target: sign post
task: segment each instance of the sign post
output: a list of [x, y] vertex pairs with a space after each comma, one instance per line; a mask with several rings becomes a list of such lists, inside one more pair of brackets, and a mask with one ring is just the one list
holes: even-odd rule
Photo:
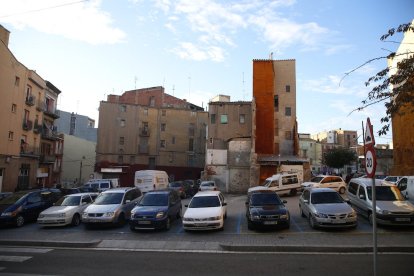
[[[372, 179], [372, 186], [371, 190], [372, 196], [372, 212], [370, 222], [372, 222], [373, 230], [373, 256], [374, 276], [378, 275], [377, 274], [377, 236], [376, 213], [376, 190], [375, 183], [376, 161], [376, 157], [374, 145], [375, 145], [375, 141], [373, 131], [373, 127], [371, 123], [369, 118], [367, 118], [366, 128], [364, 138], [365, 167], [366, 172], [368, 177]], [[362, 127], [363, 133], [365, 129]]]

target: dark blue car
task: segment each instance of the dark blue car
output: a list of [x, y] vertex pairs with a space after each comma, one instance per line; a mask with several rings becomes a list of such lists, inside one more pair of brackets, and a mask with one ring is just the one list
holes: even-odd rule
[[44, 210], [52, 206], [62, 195], [61, 191], [58, 189], [43, 189], [39, 190], [33, 190], [16, 192], [9, 196], [0, 200], [0, 226], [9, 225], [13, 225], [19, 227], [23, 226], [27, 221], [35, 221], [40, 213]]
[[169, 230], [171, 225], [172, 220], [181, 218], [182, 214], [182, 208], [181, 199], [178, 193], [174, 190], [158, 190], [156, 191], [150, 191], [146, 193], [138, 204], [131, 212], [131, 217], [129, 222], [131, 231], [146, 229], [162, 229]]

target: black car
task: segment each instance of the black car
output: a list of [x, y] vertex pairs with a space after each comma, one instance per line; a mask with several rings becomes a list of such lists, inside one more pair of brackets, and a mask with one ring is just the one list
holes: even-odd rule
[[278, 195], [274, 191], [268, 190], [259, 190], [249, 193], [247, 202], [246, 203], [246, 216], [248, 224], [248, 229], [251, 230], [255, 228], [275, 227], [290, 228], [290, 215], [284, 204], [287, 201], [283, 200], [283, 202]]
[[193, 196], [197, 193], [199, 188], [199, 184], [197, 184], [194, 180], [186, 179], [188, 180], [183, 180], [185, 188], [185, 189], [187, 196]]
[[32, 190], [16, 192], [9, 196], [0, 200], [0, 226], [9, 225], [13, 225], [19, 227], [23, 226], [26, 221], [36, 221], [40, 212], [52, 206], [62, 195], [61, 191], [58, 189], [42, 189], [40, 190]]
[[131, 231], [145, 229], [162, 229], [169, 230], [171, 225], [171, 221], [182, 217], [182, 206], [180, 197], [175, 190], [157, 190], [155, 191], [150, 191], [145, 194], [136, 207], [131, 210], [131, 217], [129, 222]]
[[179, 196], [183, 199], [187, 197], [187, 195], [185, 185], [183, 181], [173, 181], [175, 182], [170, 182], [168, 185], [169, 188], [174, 190], [178, 192]]

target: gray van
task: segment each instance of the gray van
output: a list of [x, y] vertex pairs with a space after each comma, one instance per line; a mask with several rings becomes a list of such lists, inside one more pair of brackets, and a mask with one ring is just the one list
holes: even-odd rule
[[[414, 225], [414, 205], [407, 201], [395, 185], [384, 183], [381, 180], [375, 179], [376, 201], [376, 220], [378, 224], [389, 225]], [[372, 179], [368, 178], [355, 178], [350, 180], [347, 192], [347, 195], [351, 204], [357, 212], [369, 219], [371, 225], [373, 220], [372, 216], [373, 212], [372, 207]]]

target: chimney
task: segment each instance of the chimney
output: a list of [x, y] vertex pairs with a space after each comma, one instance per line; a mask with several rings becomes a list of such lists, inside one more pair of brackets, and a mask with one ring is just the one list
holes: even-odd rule
[[0, 39], [6, 46], [7, 47], [8, 47], [9, 39], [10, 32], [6, 29], [0, 24]]

